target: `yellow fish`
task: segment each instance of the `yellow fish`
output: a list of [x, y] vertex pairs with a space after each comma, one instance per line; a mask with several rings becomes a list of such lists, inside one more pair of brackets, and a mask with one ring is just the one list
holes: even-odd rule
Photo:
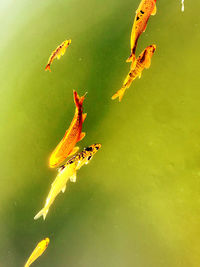
[[83, 132], [82, 131], [82, 126], [87, 114], [88, 113], [83, 113], [83, 102], [85, 98], [85, 95], [81, 97], [79, 97], [79, 96], [75, 90], [73, 91], [74, 97], [74, 102], [76, 106], [74, 117], [69, 128], [62, 139], [51, 154], [49, 161], [49, 166], [52, 168], [56, 167], [62, 163], [65, 159], [78, 151], [79, 147], [75, 147], [76, 143], [80, 141], [85, 137], [85, 133]]
[[28, 260], [24, 266], [25, 267], [29, 267], [38, 257], [42, 255], [48, 246], [49, 242], [50, 242], [49, 238], [45, 238], [45, 239], [39, 242], [36, 247], [33, 251]]
[[139, 56], [136, 61], [136, 65], [134, 69], [131, 68], [127, 76], [124, 81], [122, 88], [117, 91], [112, 97], [113, 100], [119, 97], [119, 102], [120, 102], [127, 88], [129, 88], [132, 82], [138, 77], [140, 78], [143, 70], [144, 68], [148, 69], [150, 67], [151, 63], [151, 59], [156, 49], [156, 45], [151, 45], [144, 49], [144, 50]]
[[66, 162], [66, 164], [60, 167], [58, 171], [58, 174], [51, 186], [51, 188], [46, 200], [44, 207], [34, 218], [35, 220], [42, 216], [43, 216], [44, 221], [50, 207], [59, 193], [62, 191], [64, 193], [66, 188], [66, 184], [69, 178], [71, 182], [76, 182], [76, 171], [82, 167], [83, 165], [88, 163], [101, 146], [101, 144], [95, 144], [86, 148], [81, 152], [74, 156]]
[[132, 28], [131, 39], [131, 54], [129, 58], [128, 57], [127, 62], [131, 62], [132, 60], [132, 68], [134, 68], [136, 63], [135, 61], [136, 59], [135, 54], [138, 40], [140, 36], [146, 29], [148, 20], [151, 15], [155, 15], [156, 13], [156, 0], [142, 0], [136, 12], [136, 17], [135, 15], [134, 23]]
[[45, 71], [49, 70], [50, 71], [51, 71], [50, 67], [55, 58], [60, 59], [60, 57], [64, 55], [67, 48], [71, 43], [71, 40], [67, 40], [61, 43], [63, 44], [60, 45], [54, 50], [49, 58], [48, 62], [45, 68]]

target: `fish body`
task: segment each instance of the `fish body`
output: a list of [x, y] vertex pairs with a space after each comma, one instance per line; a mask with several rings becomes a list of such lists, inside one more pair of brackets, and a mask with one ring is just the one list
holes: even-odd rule
[[47, 197], [46, 200], [45, 204], [43, 208], [34, 218], [35, 220], [42, 216], [43, 216], [44, 221], [45, 219], [50, 207], [54, 201], [57, 196], [61, 191], [64, 192], [66, 188], [66, 184], [70, 177], [72, 177], [74, 174], [76, 169], [75, 168], [75, 164], [71, 164], [59, 171], [57, 176], [53, 183], [51, 184], [51, 188]]
[[43, 216], [44, 221], [50, 207], [59, 193], [62, 191], [64, 194], [66, 187], [67, 181], [70, 179], [71, 182], [76, 182], [76, 171], [80, 169], [83, 165], [88, 163], [101, 146], [100, 144], [95, 144], [91, 146], [86, 148], [80, 153], [74, 156], [70, 159], [64, 165], [59, 168], [58, 174], [51, 186], [51, 188], [46, 200], [44, 207], [34, 218], [35, 220], [42, 216]]
[[67, 163], [62, 166], [61, 167], [60, 169], [64, 168], [71, 164], [76, 164], [76, 171], [82, 167], [85, 163], [87, 165], [92, 158], [101, 147], [101, 144], [94, 144], [86, 148], [81, 152], [74, 156], [69, 160], [68, 159]]
[[49, 238], [45, 238], [45, 239], [39, 242], [36, 247], [33, 251], [29, 258], [24, 267], [29, 267], [38, 257], [42, 255], [48, 246], [49, 242], [50, 242]]
[[71, 43], [71, 40], [65, 40], [65, 41], [60, 44], [62, 45], [60, 45], [54, 50], [49, 58], [48, 62], [45, 68], [46, 72], [47, 70], [51, 71], [50, 67], [55, 58], [60, 59], [60, 57], [64, 55], [67, 48]]
[[132, 68], [134, 68], [135, 64], [136, 57], [135, 54], [138, 40], [140, 36], [146, 29], [148, 20], [151, 15], [155, 15], [156, 13], [156, 0], [142, 0], [136, 12], [136, 13], [133, 26], [132, 28], [131, 39], [131, 53], [130, 57], [127, 60], [127, 62], [131, 62], [132, 60]]
[[134, 69], [131, 68], [127, 76], [124, 81], [122, 88], [117, 91], [112, 97], [112, 99], [116, 99], [118, 96], [120, 102], [127, 88], [129, 88], [132, 82], [138, 77], [140, 78], [143, 70], [145, 69], [143, 68], [149, 68], [151, 64], [151, 59], [156, 49], [156, 45], [151, 45], [144, 49], [144, 50], [139, 56], [136, 61], [136, 65]]
[[58, 166], [61, 163], [69, 156], [77, 152], [79, 148], [75, 147], [76, 143], [83, 139], [85, 137], [85, 133], [82, 132], [82, 125], [85, 119], [87, 114], [83, 114], [83, 102], [85, 98], [85, 96], [79, 97], [79, 96], [76, 91], [73, 91], [75, 106], [76, 104], [75, 114], [73, 119], [69, 128], [65, 133], [64, 137], [62, 139], [51, 154], [49, 161], [49, 167], [53, 168]]

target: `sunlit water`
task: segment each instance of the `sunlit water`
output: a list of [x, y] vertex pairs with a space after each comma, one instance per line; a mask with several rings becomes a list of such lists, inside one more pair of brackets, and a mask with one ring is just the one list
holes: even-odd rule
[[[146, 30], [139, 40], [137, 51], [137, 55], [148, 45], [155, 43], [157, 47], [150, 68], [143, 71], [141, 79], [137, 79], [127, 91], [121, 103], [111, 100], [111, 96], [120, 88], [129, 68], [129, 64], [124, 61], [130, 54], [130, 34], [134, 17], [139, 1], [133, 0], [92, 0], [67, 0], [25, 1], [1, 0], [0, 5], [0, 56], [1, 60], [0, 69], [1, 76], [0, 83], [1, 162], [0, 197], [0, 266], [7, 267], [23, 266], [34, 247], [39, 241], [48, 236], [51, 240], [48, 248], [33, 266], [86, 267], [200, 267], [199, 241], [200, 217], [200, 112], [199, 67], [200, 19], [199, 14], [200, 2], [196, 0], [188, 1], [184, 16], [180, 10], [180, 1], [157, 1], [157, 14], [151, 17]], [[88, 91], [84, 105], [84, 111], [88, 114], [83, 127], [86, 136], [79, 144], [81, 149], [95, 142], [101, 143], [102, 147], [91, 162], [77, 173], [77, 182], [68, 185], [64, 194], [59, 195], [49, 211], [46, 221], [40, 220], [34, 221], [33, 217], [43, 206], [51, 184], [57, 172], [48, 168], [48, 158], [69, 125], [74, 113], [72, 94], [74, 88], [81, 95]], [[51, 73], [43, 71], [51, 53], [64, 39], [72, 39], [72, 43], [63, 57], [53, 63]]]

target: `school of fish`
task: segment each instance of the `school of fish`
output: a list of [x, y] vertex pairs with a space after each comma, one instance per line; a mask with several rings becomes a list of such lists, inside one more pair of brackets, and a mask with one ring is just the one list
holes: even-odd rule
[[[73, 94], [73, 98], [75, 105], [75, 113], [70, 125], [60, 142], [57, 145], [51, 154], [49, 160], [49, 167], [54, 168], [58, 167], [57, 171], [57, 175], [51, 186], [49, 193], [47, 197], [43, 208], [35, 215], [34, 219], [36, 220], [42, 216], [44, 221], [50, 208], [56, 198], [60, 192], [64, 193], [65, 192], [68, 181], [76, 182], [77, 171], [84, 165], [88, 164], [89, 162], [101, 147], [101, 144], [96, 143], [84, 149], [80, 153], [76, 154], [80, 148], [76, 144], [84, 138], [86, 134], [82, 130], [83, 123], [88, 113], [83, 113], [83, 104], [86, 94], [80, 97], [74, 89]], [[150, 16], [156, 14], [156, 0], [142, 0], [136, 12], [131, 34], [131, 53], [129, 57], [126, 61], [131, 63], [130, 70], [124, 81], [122, 87], [112, 96], [112, 100], [117, 98], [121, 101], [127, 88], [129, 88], [134, 80], [138, 77], [140, 78], [144, 69], [148, 69], [150, 66], [152, 57], [156, 49], [156, 44], [148, 45], [136, 59], [136, 50], [139, 38], [146, 28]], [[38, 243], [25, 264], [24, 267], [29, 267], [36, 259], [42, 255], [48, 246], [50, 240], [48, 237]], [[45, 69], [51, 71], [50, 67], [55, 58], [60, 59], [60, 57], [64, 55], [67, 48], [71, 43], [71, 40], [66, 40], [54, 50], [50, 56]], [[62, 165], [61, 165], [68, 157], [72, 157]]]
[[155, 15], [156, 13], [156, 0], [142, 0], [137, 10], [136, 9], [136, 13], [132, 29], [131, 36], [131, 54], [127, 60], [127, 62], [132, 62], [132, 68], [136, 67], [135, 66], [135, 61], [136, 59], [135, 54], [137, 46], [138, 40], [140, 36], [143, 32], [145, 32], [147, 25], [147, 23], [151, 15]]
[[136, 55], [135, 55], [138, 42], [139, 38], [144, 31], [146, 30], [148, 21], [151, 15], [155, 15], [157, 10], [156, 5], [156, 0], [142, 0], [136, 12], [132, 29], [131, 36], [131, 54], [127, 60], [126, 61], [131, 63], [130, 69], [128, 74], [126, 77], [122, 86], [111, 98], [113, 100], [117, 98], [119, 98], [119, 102], [121, 101], [125, 92], [127, 88], [129, 88], [132, 83], [137, 77], [141, 78], [141, 74], [145, 67], [147, 69], [150, 67], [151, 61], [152, 56], [156, 49], [156, 45], [151, 45], [144, 49], [144, 50], [136, 59]]

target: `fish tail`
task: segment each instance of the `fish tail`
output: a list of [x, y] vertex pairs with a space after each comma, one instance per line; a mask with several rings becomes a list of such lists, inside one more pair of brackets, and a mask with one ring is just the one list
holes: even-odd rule
[[131, 49], [131, 54], [127, 60], [125, 61], [128, 62], [132, 62], [132, 63], [136, 61], [136, 54], [135, 56], [137, 44], [138, 40], [138, 38], [136, 38], [134, 47]]
[[131, 53], [131, 55], [129, 57], [126, 61], [127, 62], [132, 62], [132, 64], [135, 62], [136, 58], [135, 54]]
[[48, 209], [47, 208], [43, 208], [42, 210], [38, 212], [34, 218], [34, 220], [36, 220], [42, 216], [43, 216], [44, 221], [48, 212]]
[[126, 89], [127, 88], [123, 86], [123, 87], [116, 92], [112, 97], [111, 99], [113, 100], [117, 98], [118, 97], [119, 97], [119, 101], [120, 103], [122, 99]]
[[84, 96], [80, 97], [76, 91], [74, 89], [73, 91], [74, 97], [74, 101], [77, 108], [79, 108], [77, 109], [82, 108], [83, 102], [85, 98], [86, 93], [87, 94], [86, 92]]
[[50, 64], [48, 63], [45, 68], [45, 71], [49, 70], [51, 73]]

